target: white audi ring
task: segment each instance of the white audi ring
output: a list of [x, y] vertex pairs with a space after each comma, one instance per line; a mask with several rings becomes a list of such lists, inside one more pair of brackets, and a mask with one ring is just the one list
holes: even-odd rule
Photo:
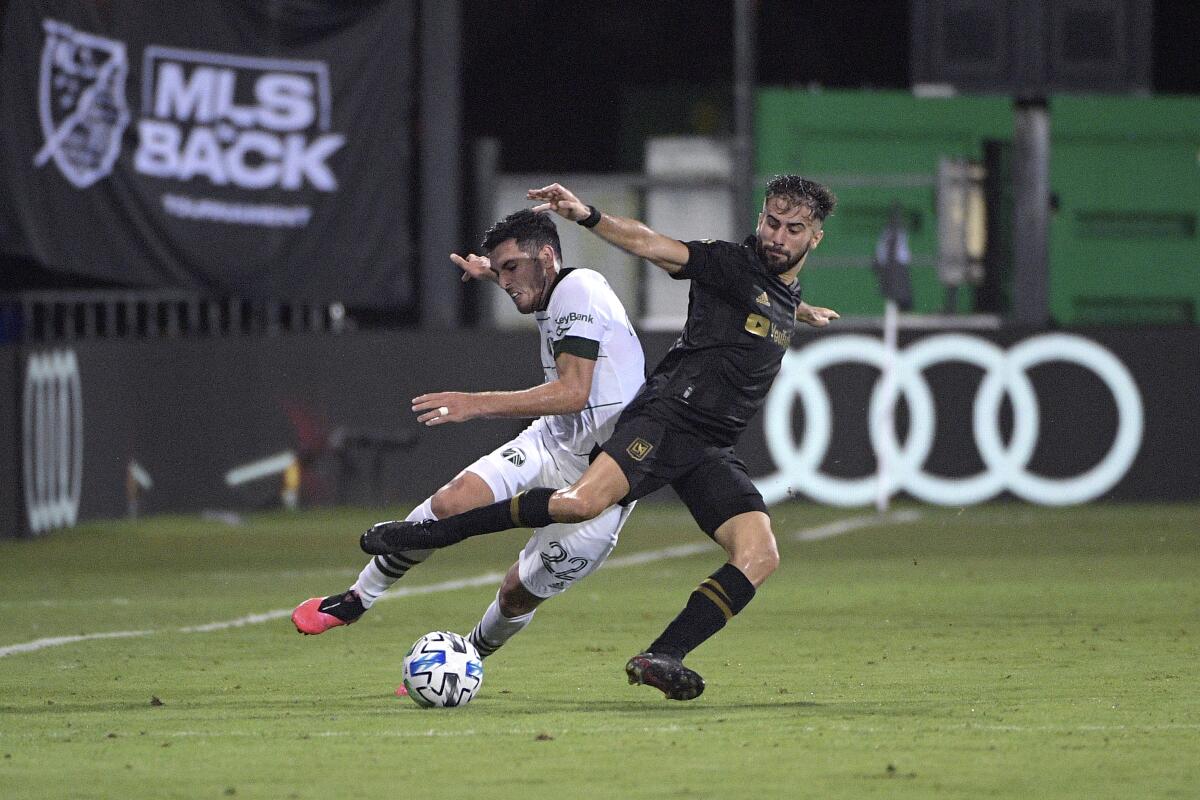
[[29, 356], [23, 395], [23, 476], [26, 513], [30, 531], [36, 534], [52, 528], [74, 525], [78, 514], [82, 484], [83, 444], [82, 392], [78, 362], [74, 351], [66, 350]]
[[[877, 381], [870, 397], [868, 432], [878, 460], [889, 465], [887, 495], [902, 490], [925, 502], [954, 506], [983, 502], [1006, 490], [1031, 502], [1048, 505], [1067, 505], [1085, 502], [1103, 494], [1122, 478], [1140, 449], [1143, 430], [1143, 409], [1140, 393], [1128, 369], [1109, 351], [1092, 341], [1071, 334], [1054, 333], [1029, 337], [1006, 352], [989, 341], [962, 333], [929, 336], [896, 353], [890, 392], [883, 381]], [[843, 479], [821, 471], [833, 430], [831, 402], [819, 372], [836, 364], [857, 363], [885, 370], [886, 353], [881, 340], [861, 335], [837, 336], [786, 354], [780, 372], [766, 401], [764, 430], [767, 446], [780, 471], [757, 482], [766, 502], [774, 503], [800, 492], [819, 502], [840, 506], [869, 505], [878, 496], [879, 475]], [[1117, 429], [1112, 446], [1096, 466], [1074, 477], [1057, 478], [1036, 475], [1027, 469], [1039, 439], [1040, 410], [1027, 370], [1052, 360], [1077, 364], [1095, 373], [1110, 390], [1117, 409]], [[974, 439], [986, 469], [971, 477], [946, 477], [924, 471], [937, 427], [935, 404], [923, 370], [943, 362], [964, 362], [985, 371], [974, 401], [972, 423]], [[898, 444], [890, 412], [902, 394], [908, 404], [909, 432], [903, 445]], [[999, 428], [1001, 402], [1006, 394], [1012, 403], [1013, 431], [1007, 446]], [[804, 410], [804, 440], [796, 443], [791, 415], [797, 396]]]

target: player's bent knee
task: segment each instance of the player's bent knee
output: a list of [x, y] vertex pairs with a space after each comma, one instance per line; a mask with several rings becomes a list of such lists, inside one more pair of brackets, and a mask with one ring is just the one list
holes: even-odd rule
[[431, 498], [431, 510], [439, 520], [474, 509], [493, 502], [492, 492], [482, 478], [465, 470], [438, 490]]
[[731, 547], [727, 547], [731, 563], [738, 567], [755, 586], [759, 586], [776, 571], [780, 563], [780, 557], [774, 536], [768, 530], [760, 535], [740, 537], [733, 542]]
[[431, 509], [436, 517], [440, 519], [470, 510], [461, 499], [458, 492], [453, 489], [453, 482], [437, 491], [431, 499]]
[[756, 561], [756, 572], [762, 576], [762, 580], [764, 580], [776, 571], [780, 563], [780, 557], [777, 549], [772, 541], [772, 546], [758, 554]]

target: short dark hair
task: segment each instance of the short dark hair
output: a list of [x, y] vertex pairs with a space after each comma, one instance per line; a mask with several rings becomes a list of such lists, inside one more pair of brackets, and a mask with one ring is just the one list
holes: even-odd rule
[[765, 199], [776, 197], [786, 200], [789, 205], [802, 204], [807, 206], [815, 218], [823, 221], [833, 213], [838, 200], [829, 188], [815, 181], [796, 175], [787, 174], [773, 176], [766, 185]]
[[521, 209], [507, 216], [494, 224], [486, 231], [482, 243], [484, 250], [489, 252], [507, 239], [515, 239], [517, 246], [528, 255], [533, 256], [545, 245], [551, 245], [557, 258], [561, 260], [561, 247], [556, 225], [549, 213], [539, 213], [529, 209]]

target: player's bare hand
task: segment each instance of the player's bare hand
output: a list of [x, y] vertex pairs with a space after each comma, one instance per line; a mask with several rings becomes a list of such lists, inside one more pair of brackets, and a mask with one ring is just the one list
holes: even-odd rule
[[531, 189], [527, 191], [527, 198], [536, 201], [545, 201], [531, 209], [536, 212], [551, 211], [571, 221], [577, 221], [585, 219], [589, 216], [590, 210], [587, 205], [583, 203], [572, 193], [557, 183], [537, 189]]
[[490, 260], [486, 257], [473, 254], [464, 257], [451, 253], [450, 260], [463, 271], [462, 280], [465, 283], [473, 279], [486, 281], [497, 282], [497, 276], [491, 267]]
[[418, 396], [412, 400], [412, 412], [418, 415], [417, 420], [429, 427], [450, 422], [463, 422], [479, 416], [479, 412], [477, 399], [469, 393], [455, 392], [437, 392]]
[[797, 306], [796, 313], [797, 320], [814, 327], [825, 327], [833, 320], [839, 319], [840, 315], [835, 311], [831, 309], [822, 307], [811, 306], [806, 303], [802, 302]]

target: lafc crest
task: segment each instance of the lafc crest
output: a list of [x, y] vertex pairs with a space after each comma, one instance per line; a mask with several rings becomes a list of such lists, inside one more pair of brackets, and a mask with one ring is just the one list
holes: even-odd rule
[[633, 440], [626, 450], [630, 457], [639, 462], [644, 460], [649, 455], [654, 445], [639, 437]]
[[125, 96], [128, 63], [125, 43], [77, 30], [66, 23], [46, 18], [43, 22], [46, 37], [41, 60], [39, 83], [39, 117], [45, 142], [34, 158], [34, 165], [39, 168], [52, 158], [65, 178], [79, 188], [86, 188], [108, 175], [119, 153], [121, 138], [130, 118]]

